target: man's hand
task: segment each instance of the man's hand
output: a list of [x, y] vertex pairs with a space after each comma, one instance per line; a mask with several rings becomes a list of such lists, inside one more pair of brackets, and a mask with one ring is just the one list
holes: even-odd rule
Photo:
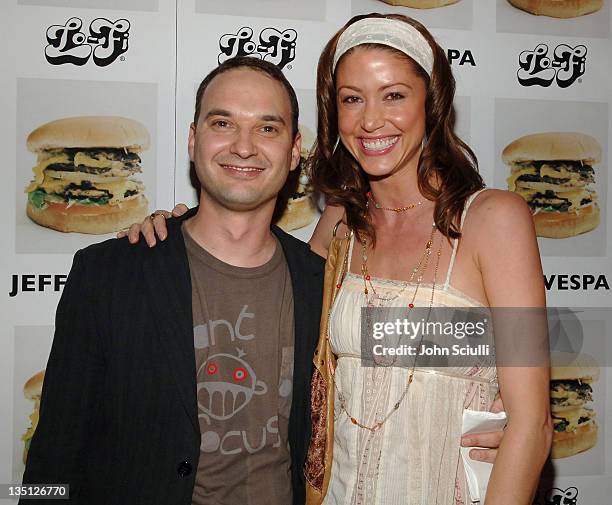
[[[494, 463], [497, 455], [497, 449], [502, 441], [504, 432], [501, 431], [497, 432], [492, 432], [462, 436], [461, 445], [465, 447], [481, 447], [484, 449], [472, 449], [469, 454], [470, 458], [474, 460]], [[503, 404], [500, 396], [492, 403], [491, 412], [497, 413], [503, 411]]]
[[156, 244], [156, 237], [163, 241], [167, 238], [167, 229], [165, 219], [172, 217], [179, 217], [189, 210], [186, 204], [178, 203], [171, 212], [164, 210], [157, 210], [151, 215], [146, 217], [142, 223], [135, 223], [128, 228], [117, 233], [117, 238], [121, 238], [127, 235], [131, 245], [138, 242], [141, 234], [145, 239], [150, 248]]

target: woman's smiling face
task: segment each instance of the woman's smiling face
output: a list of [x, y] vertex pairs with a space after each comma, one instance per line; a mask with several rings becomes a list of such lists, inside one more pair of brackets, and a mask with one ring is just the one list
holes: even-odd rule
[[384, 178], [394, 174], [418, 161], [425, 132], [425, 119], [426, 83], [416, 70], [416, 64], [400, 53], [388, 48], [357, 47], [341, 59], [336, 72], [336, 86], [339, 134], [342, 142], [371, 178]]

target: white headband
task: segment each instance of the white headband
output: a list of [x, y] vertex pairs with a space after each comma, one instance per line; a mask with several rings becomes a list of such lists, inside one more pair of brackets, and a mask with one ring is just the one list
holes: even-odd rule
[[411, 25], [405, 22], [393, 19], [383, 18], [364, 18], [350, 25], [341, 35], [338, 41], [334, 56], [332, 70], [335, 71], [338, 62], [345, 53], [356, 46], [364, 44], [380, 44], [392, 47], [406, 54], [417, 63], [431, 76], [434, 58], [432, 49], [421, 33]]

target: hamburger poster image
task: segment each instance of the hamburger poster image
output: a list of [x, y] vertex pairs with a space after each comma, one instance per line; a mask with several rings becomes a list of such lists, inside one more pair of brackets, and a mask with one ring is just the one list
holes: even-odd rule
[[321, 21], [325, 20], [326, 0], [309, 0], [307, 3], [302, 0], [286, 0], [280, 1], [260, 0], [233, 0], [230, 2], [220, 2], [217, 0], [195, 0], [195, 9], [196, 13], [244, 16], [252, 18], [275, 18], [303, 20]]
[[606, 255], [608, 194], [608, 105], [604, 103], [531, 100], [497, 99], [495, 106], [496, 125], [495, 130], [496, 160], [494, 180], [496, 187], [513, 191], [522, 196], [531, 207], [542, 256], [598, 257]]
[[42, 384], [42, 372], [45, 368], [52, 343], [54, 326], [15, 326], [14, 331], [14, 359], [13, 378], [12, 461], [13, 482], [21, 482], [24, 467], [24, 455], [33, 431], [31, 428], [37, 423], [39, 397]]
[[496, 11], [496, 26], [497, 32], [512, 33], [525, 33], [547, 35], [557, 35], [567, 37], [609, 38], [610, 34], [610, 0], [497, 0]]
[[[101, 8], [101, 3], [105, 9], [119, 10], [148, 11], [158, 11], [158, 0], [104, 0], [104, 3], [97, 0], [69, 0], [70, 7], [85, 8]], [[17, 4], [24, 5], [30, 5], [56, 7], [66, 7], [67, 3], [66, 0], [18, 0]]]
[[156, 186], [156, 161], [157, 84], [33, 79], [18, 79], [17, 103], [16, 230], [16, 253], [68, 253], [115, 234], [119, 230], [144, 218], [155, 206]]
[[472, 29], [474, 4], [473, 0], [351, 0], [351, 11], [353, 15], [374, 12], [403, 14], [417, 19], [430, 28], [445, 28], [467, 30]]
[[549, 310], [549, 325], [551, 341], [551, 379], [550, 386], [551, 408], [554, 429], [550, 464], [545, 467], [544, 481], [557, 477], [592, 476], [605, 474], [606, 465], [606, 453], [609, 449], [609, 395], [610, 345], [609, 338], [612, 328], [612, 318], [608, 308], [596, 308], [589, 310], [574, 308], [556, 314]]

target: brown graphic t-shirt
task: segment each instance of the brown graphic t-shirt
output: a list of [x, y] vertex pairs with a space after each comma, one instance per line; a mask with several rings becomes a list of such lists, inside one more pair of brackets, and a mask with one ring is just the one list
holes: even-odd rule
[[274, 255], [266, 264], [255, 268], [234, 267], [218, 260], [197, 244], [182, 226], [191, 273], [199, 423], [201, 435], [200, 457], [192, 500], [193, 505], [288, 505], [292, 497], [288, 440], [288, 427], [292, 390], [294, 337], [293, 296], [289, 271], [282, 249], [278, 241]]

